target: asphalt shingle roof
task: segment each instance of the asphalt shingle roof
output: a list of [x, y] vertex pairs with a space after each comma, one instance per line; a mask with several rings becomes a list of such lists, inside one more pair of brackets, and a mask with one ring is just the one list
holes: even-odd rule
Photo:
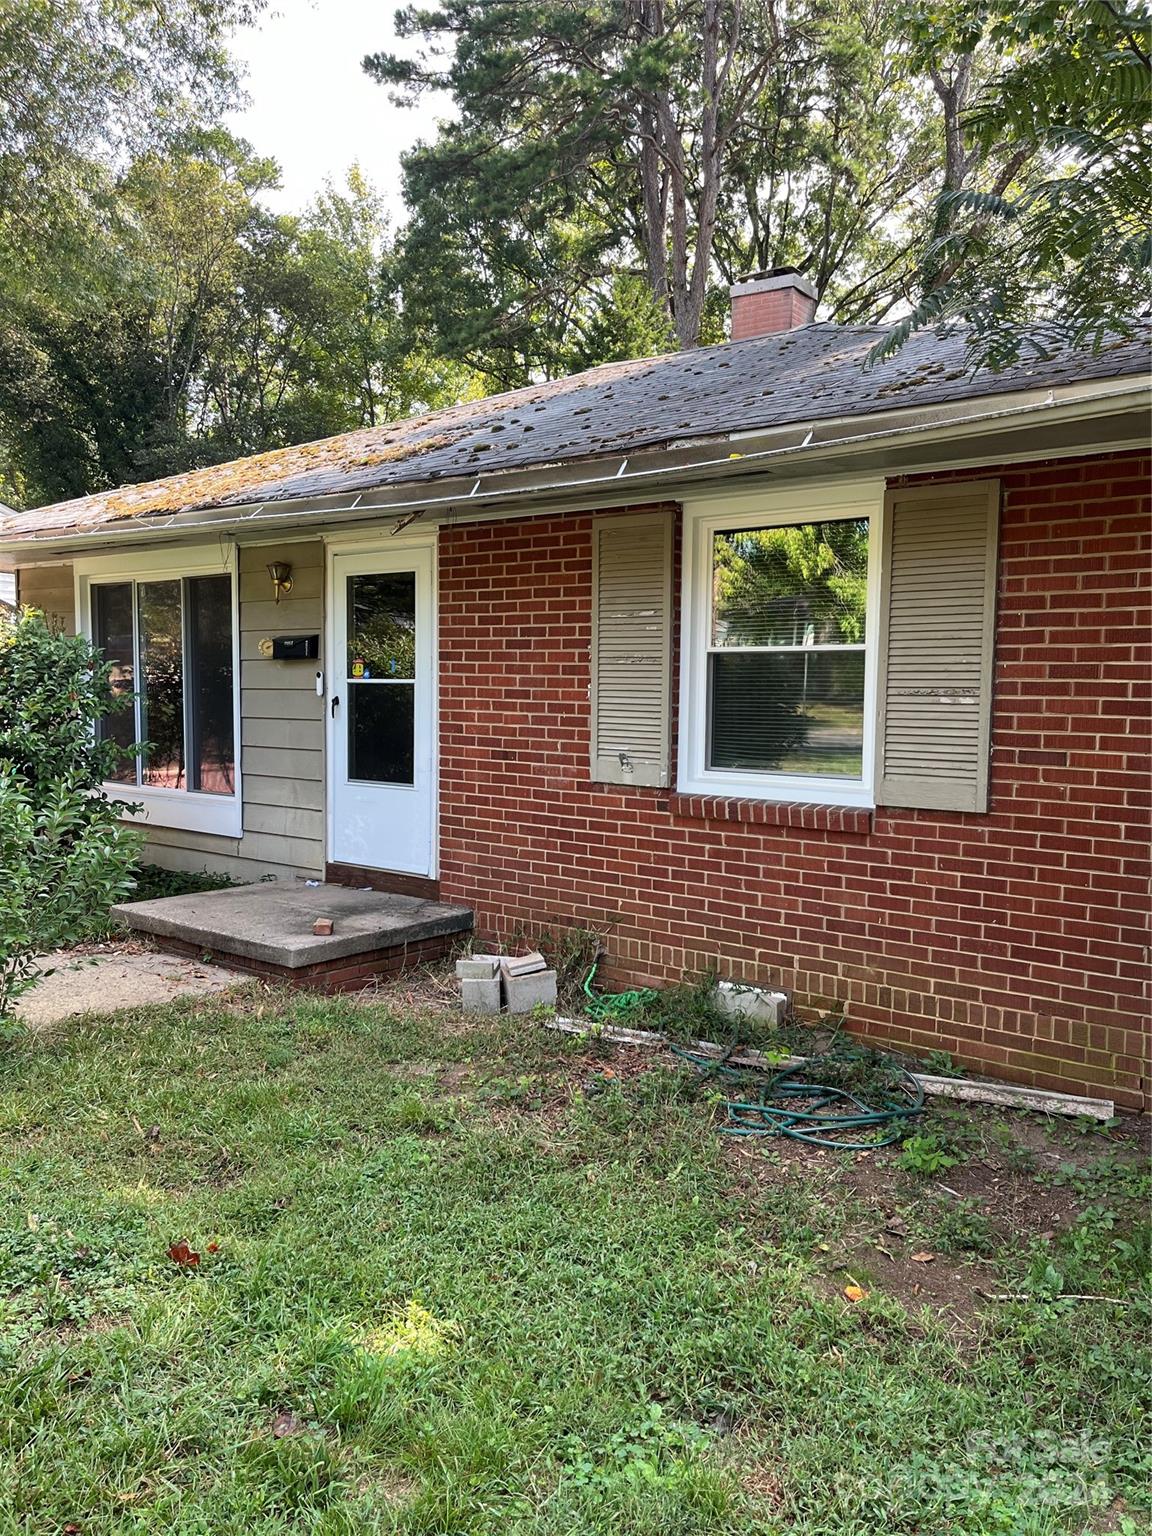
[[0, 518], [0, 536], [90, 529], [109, 521], [218, 507], [357, 492], [578, 461], [760, 429], [961, 401], [1016, 391], [1138, 375], [1148, 371], [1149, 349], [1140, 341], [1119, 342], [1097, 353], [1071, 352], [1024, 362], [996, 374], [966, 368], [963, 337], [918, 333], [891, 359], [867, 369], [865, 359], [884, 331], [819, 323], [778, 334], [649, 358], [604, 365], [583, 373], [405, 420]]

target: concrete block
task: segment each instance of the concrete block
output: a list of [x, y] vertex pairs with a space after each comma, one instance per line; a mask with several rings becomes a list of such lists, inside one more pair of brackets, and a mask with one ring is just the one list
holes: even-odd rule
[[487, 978], [472, 978], [466, 977], [461, 980], [461, 995], [463, 1012], [471, 1014], [495, 1014], [501, 1011], [501, 978], [495, 974]]
[[721, 981], [716, 988], [715, 1001], [720, 1010], [731, 1016], [747, 1017], [766, 1024], [779, 1025], [786, 1019], [788, 1010], [788, 998], [786, 994], [729, 981]]
[[547, 965], [544, 955], [537, 950], [521, 956], [505, 957], [501, 958], [501, 966], [505, 976], [515, 977], [546, 971]]
[[456, 974], [459, 979], [490, 979], [497, 974], [500, 964], [500, 957], [493, 955], [473, 955], [460, 958], [456, 963]]
[[521, 976], [504, 976], [504, 985], [508, 1012], [516, 1014], [530, 1013], [537, 1005], [555, 1006], [557, 999], [557, 978], [555, 970], [544, 970]]

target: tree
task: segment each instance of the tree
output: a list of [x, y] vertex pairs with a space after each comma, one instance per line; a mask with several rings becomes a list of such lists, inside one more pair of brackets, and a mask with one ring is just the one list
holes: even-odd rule
[[112, 237], [94, 242], [84, 258], [91, 279], [78, 290], [30, 289], [0, 312], [0, 448], [23, 501], [54, 500], [329, 435], [457, 400], [471, 385], [461, 367], [435, 359], [399, 305], [392, 238], [378, 198], [355, 170], [345, 191], [330, 189], [302, 216], [273, 216], [260, 203], [260, 193], [277, 179], [277, 166], [221, 130], [188, 133], [168, 154], [144, 154], [117, 180]]
[[109, 671], [84, 638], [52, 633], [37, 612], [25, 609], [14, 619], [0, 617], [0, 1027], [15, 1000], [39, 979], [38, 956], [62, 944], [73, 943], [104, 928], [109, 905], [129, 895], [140, 835], [119, 820], [126, 806], [108, 798], [100, 786], [114, 774], [124, 751], [97, 733], [97, 721], [131, 704], [130, 696], [115, 697], [109, 682]]
[[189, 124], [210, 119], [235, 96], [237, 74], [223, 44], [231, 30], [255, 19], [265, 0], [169, 0], [161, 7], [148, 0], [8, 0], [0, 10], [0, 251], [10, 284], [29, 274], [44, 278], [43, 262], [62, 267], [78, 229], [99, 221], [109, 172], [150, 147], [163, 144]]
[[1108, 338], [1133, 334], [1135, 317], [1147, 310], [1152, 249], [1152, 187], [1147, 172], [1151, 144], [1152, 40], [1147, 13], [1110, 0], [1030, 0], [1011, 8], [994, 7], [985, 0], [955, 0], [954, 4], [911, 13], [911, 37], [920, 59], [930, 71], [944, 110], [946, 169], [919, 265], [920, 290], [910, 315], [898, 324], [881, 353], [893, 351], [915, 328], [958, 321], [969, 327], [971, 362], [999, 367], [1030, 351], [1043, 353], [1060, 344], [1101, 346]]
[[665, 344], [688, 346], [722, 337], [727, 304], [717, 287], [745, 271], [786, 261], [811, 274], [822, 297], [838, 302], [874, 270], [890, 275], [911, 249], [908, 211], [935, 153], [923, 88], [903, 65], [886, 0], [705, 0], [443, 0], [433, 9], [408, 8], [397, 16], [400, 33], [425, 45], [415, 58], [378, 54], [364, 61], [367, 71], [409, 101], [430, 90], [451, 92], [459, 117], [405, 159], [406, 195], [414, 217], [405, 237], [410, 277], [405, 293], [448, 350], [510, 383]]

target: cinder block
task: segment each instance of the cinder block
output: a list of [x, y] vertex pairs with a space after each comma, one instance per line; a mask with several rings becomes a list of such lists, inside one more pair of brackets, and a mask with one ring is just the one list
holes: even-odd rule
[[543, 972], [547, 967], [544, 955], [537, 950], [521, 956], [505, 957], [501, 959], [501, 968], [506, 976], [519, 976]]
[[492, 1014], [499, 1013], [501, 1008], [501, 978], [495, 974], [486, 978], [472, 978], [466, 977], [461, 980], [461, 990], [462, 1008], [465, 1013], [478, 1014]]
[[786, 1019], [788, 1010], [788, 998], [786, 994], [773, 992], [763, 988], [746, 986], [730, 981], [721, 981], [716, 988], [715, 1001], [720, 1010], [731, 1016], [748, 1017], [767, 1024], [779, 1025]]
[[500, 963], [500, 957], [492, 955], [473, 955], [460, 958], [456, 963], [456, 974], [459, 979], [490, 979], [497, 973]]
[[557, 978], [555, 970], [545, 970], [518, 977], [505, 975], [504, 984], [507, 1007], [510, 1013], [519, 1014], [529, 1013], [538, 1005], [555, 1006], [557, 999]]

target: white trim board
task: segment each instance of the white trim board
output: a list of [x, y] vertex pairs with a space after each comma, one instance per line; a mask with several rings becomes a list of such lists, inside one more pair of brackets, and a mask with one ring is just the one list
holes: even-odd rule
[[[877, 716], [876, 698], [877, 652], [875, 641], [881, 575], [885, 481], [881, 477], [847, 482], [813, 482], [797, 487], [771, 487], [685, 501], [681, 590], [681, 631], [677, 790], [681, 794], [752, 798], [775, 802], [802, 802], [873, 809], [874, 803], [874, 769]], [[864, 694], [864, 746], [860, 780], [766, 773], [737, 773], [707, 768], [707, 642], [711, 611], [711, 535], [722, 527], [790, 525], [819, 517], [829, 521], [865, 517], [869, 518], [869, 551]]]

